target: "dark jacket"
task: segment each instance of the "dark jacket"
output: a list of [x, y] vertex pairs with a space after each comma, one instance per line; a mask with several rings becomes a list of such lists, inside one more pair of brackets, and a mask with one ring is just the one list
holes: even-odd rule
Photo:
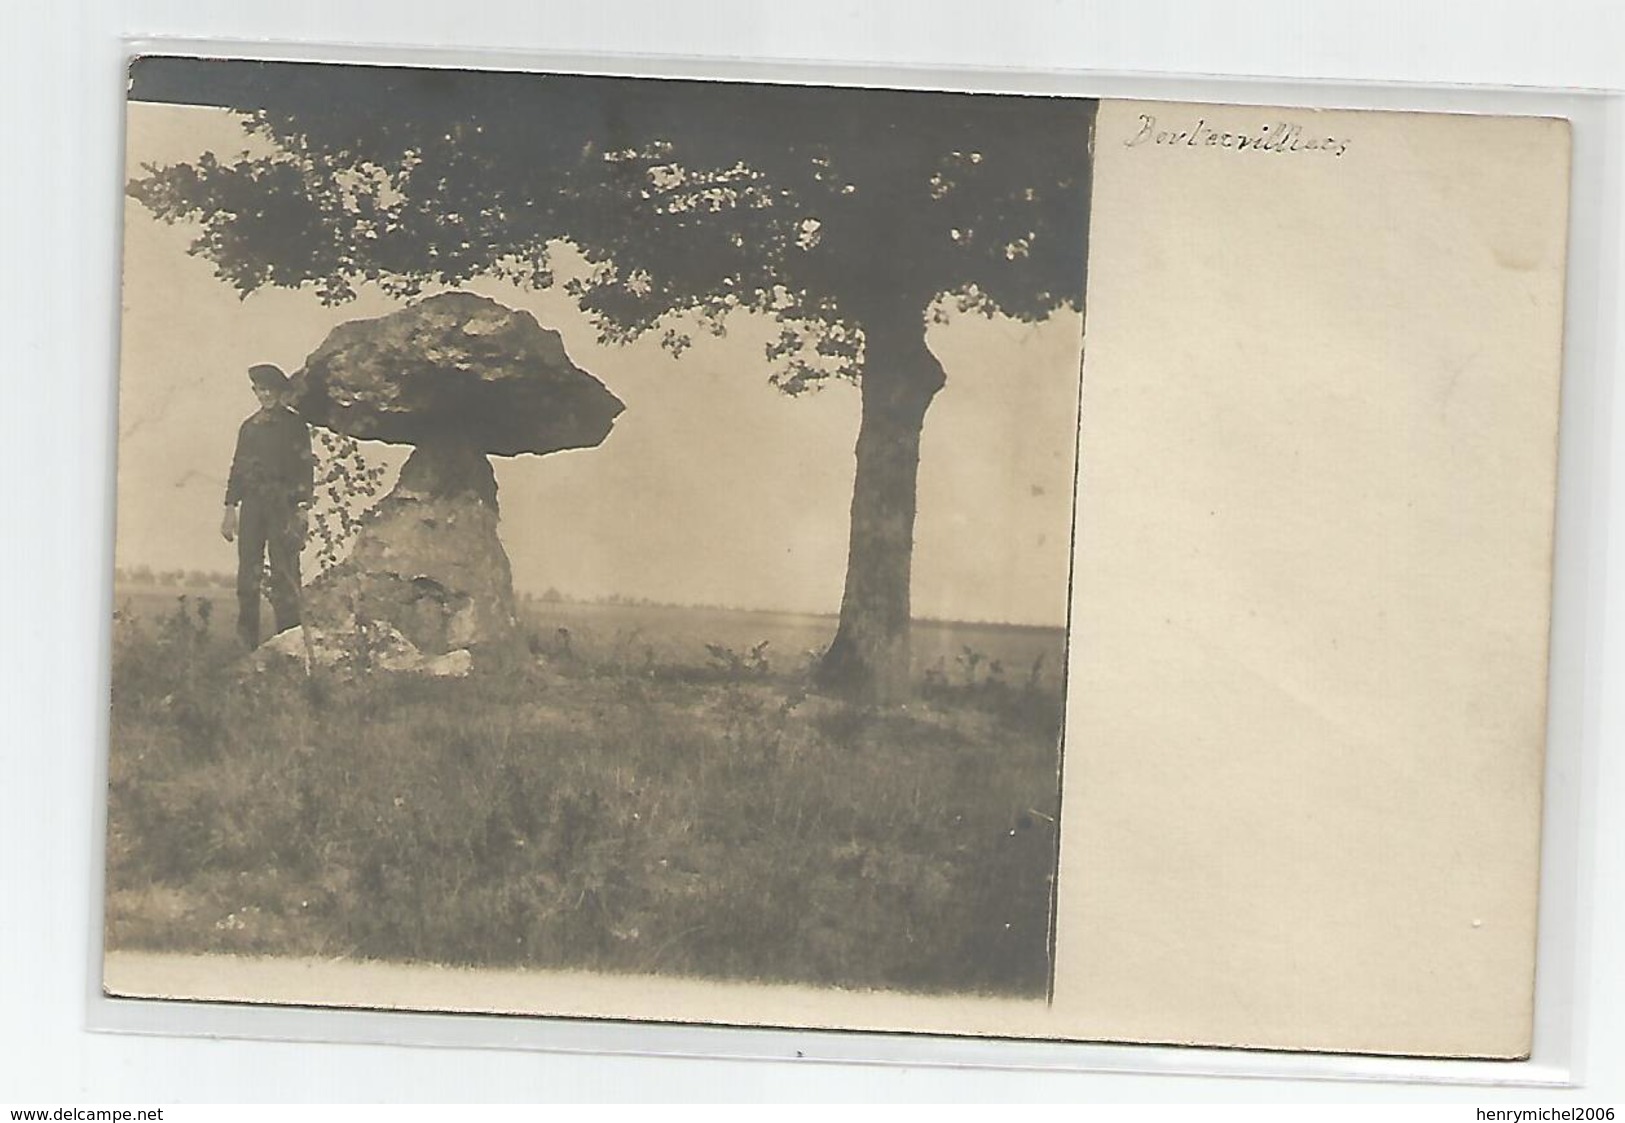
[[275, 500], [308, 503], [312, 501], [314, 484], [314, 463], [308, 427], [300, 417], [286, 408], [277, 407], [258, 411], [244, 422], [240, 428], [224, 501], [229, 506], [245, 500]]

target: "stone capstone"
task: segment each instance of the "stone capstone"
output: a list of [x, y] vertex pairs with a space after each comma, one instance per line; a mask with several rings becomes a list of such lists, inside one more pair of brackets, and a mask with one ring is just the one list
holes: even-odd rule
[[311, 423], [362, 439], [419, 445], [439, 441], [467, 445], [494, 456], [594, 447], [604, 440], [624, 405], [596, 379], [572, 363], [557, 332], [541, 326], [531, 314], [470, 293], [450, 292], [423, 299], [387, 316], [349, 322], [334, 329], [294, 376], [294, 408]]

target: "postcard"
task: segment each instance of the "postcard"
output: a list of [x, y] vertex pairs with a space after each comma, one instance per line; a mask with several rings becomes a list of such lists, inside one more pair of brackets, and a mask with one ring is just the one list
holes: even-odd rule
[[1531, 1022], [1568, 175], [1565, 121], [152, 56], [132, 64], [128, 118], [104, 986], [114, 996], [1486, 1058], [1527, 1055]]

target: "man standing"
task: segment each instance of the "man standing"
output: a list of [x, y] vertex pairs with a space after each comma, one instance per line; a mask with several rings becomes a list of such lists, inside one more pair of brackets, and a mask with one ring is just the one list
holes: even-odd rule
[[278, 633], [300, 624], [300, 557], [307, 531], [308, 509], [313, 497], [314, 464], [308, 427], [287, 404], [291, 380], [275, 365], [259, 364], [249, 369], [249, 378], [261, 408], [241, 425], [227, 486], [221, 535], [238, 544], [238, 633], [251, 650], [260, 643], [260, 584], [263, 564], [269, 558], [269, 593]]

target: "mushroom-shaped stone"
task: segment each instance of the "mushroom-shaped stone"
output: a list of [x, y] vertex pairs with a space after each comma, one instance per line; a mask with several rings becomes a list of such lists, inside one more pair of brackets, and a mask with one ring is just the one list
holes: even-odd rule
[[472, 294], [446, 292], [382, 317], [337, 326], [294, 377], [296, 408], [309, 422], [362, 439], [415, 445], [393, 490], [366, 516], [349, 558], [313, 582], [305, 596], [305, 616], [319, 628], [352, 628], [357, 621], [388, 623], [429, 657], [460, 650], [511, 649], [517, 637], [510, 566], [497, 533], [497, 485], [488, 457], [594, 447], [604, 440], [624, 405], [599, 382], [571, 362], [557, 332], [544, 328], [530, 314]]
[[569, 360], [558, 332], [542, 327], [531, 314], [470, 293], [452, 292], [430, 297], [381, 318], [348, 322], [334, 329], [296, 376], [297, 409], [309, 422], [362, 439], [417, 445], [450, 442], [493, 455], [537, 454], [599, 445], [625, 407], [609, 390]]

